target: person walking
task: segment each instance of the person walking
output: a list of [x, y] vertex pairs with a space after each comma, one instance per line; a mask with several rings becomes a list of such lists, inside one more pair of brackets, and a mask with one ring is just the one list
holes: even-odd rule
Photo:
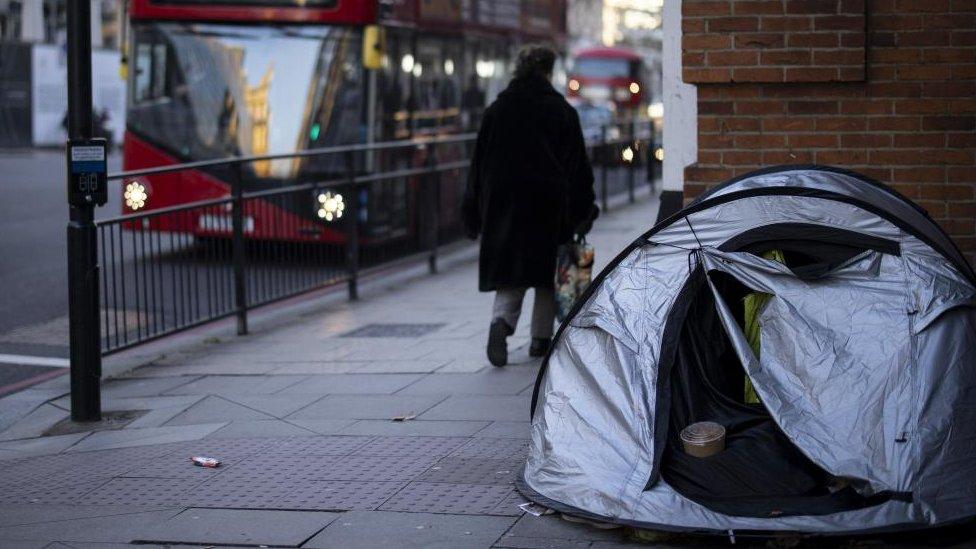
[[550, 83], [556, 55], [553, 49], [531, 44], [519, 52], [513, 77], [509, 85], [484, 112], [475, 146], [462, 208], [467, 234], [473, 239], [481, 237], [479, 263], [479, 291], [496, 292], [486, 354], [493, 365], [504, 366], [507, 362], [507, 337], [515, 332], [526, 290], [533, 287], [535, 296], [532, 318], [530, 356], [544, 356], [550, 346], [556, 309], [554, 283], [558, 247], [589, 231], [599, 211], [594, 202], [593, 177], [577, 112]]

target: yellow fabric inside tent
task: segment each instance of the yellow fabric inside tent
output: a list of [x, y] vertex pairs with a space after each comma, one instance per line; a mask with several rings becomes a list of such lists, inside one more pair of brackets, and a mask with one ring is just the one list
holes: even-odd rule
[[[772, 294], [761, 292], [754, 292], [745, 296], [743, 300], [744, 308], [744, 334], [758, 361], [760, 356], [761, 340], [761, 330], [759, 322], [759, 316], [765, 306], [772, 297]], [[752, 384], [751, 380], [746, 374], [744, 386], [744, 401], [748, 404], [759, 404], [759, 399]], [[781, 250], [771, 250], [764, 253], [762, 257], [766, 259], [775, 261], [785, 264], [785, 258]]]

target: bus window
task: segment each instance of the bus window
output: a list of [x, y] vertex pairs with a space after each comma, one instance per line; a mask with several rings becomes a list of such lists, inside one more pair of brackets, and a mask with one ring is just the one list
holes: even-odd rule
[[167, 81], [167, 48], [165, 44], [152, 42], [143, 42], [136, 45], [135, 68], [135, 74], [133, 96], [134, 102], [139, 103], [150, 101], [168, 96]]
[[625, 59], [582, 57], [576, 60], [573, 69], [573, 73], [582, 76], [590, 78], [628, 78], [632, 76], [631, 71], [631, 64], [629, 60]]

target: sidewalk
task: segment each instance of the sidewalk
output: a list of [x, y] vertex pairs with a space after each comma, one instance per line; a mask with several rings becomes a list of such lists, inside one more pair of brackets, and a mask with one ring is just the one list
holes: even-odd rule
[[[623, 533], [570, 524], [557, 516], [535, 517], [521, 513], [513, 482], [526, 453], [530, 398], [539, 363], [527, 356], [527, 321], [510, 340], [510, 364], [504, 368], [490, 367], [484, 355], [492, 296], [476, 292], [477, 266], [471, 261], [384, 291], [364, 292], [359, 302], [343, 302], [248, 336], [204, 344], [104, 382], [103, 410], [117, 413], [122, 428], [92, 432], [58, 431], [67, 414], [66, 377], [42, 384], [20, 399], [49, 399], [0, 434], [0, 547], [42, 547], [56, 541], [72, 546], [85, 542], [313, 547], [611, 547], [624, 542]], [[589, 240], [596, 246], [598, 269], [654, 222], [657, 202], [648, 200], [600, 217]], [[192, 455], [214, 456], [224, 463], [218, 470], [193, 467], [187, 459]], [[13, 401], [0, 400], [0, 416]], [[52, 428], [63, 434], [40, 436]]]

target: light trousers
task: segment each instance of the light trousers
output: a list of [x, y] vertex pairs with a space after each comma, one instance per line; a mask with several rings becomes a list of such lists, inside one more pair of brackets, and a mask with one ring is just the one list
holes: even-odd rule
[[[531, 338], [548, 338], [552, 336], [556, 310], [555, 293], [554, 289], [534, 288], [535, 295], [532, 315], [531, 332]], [[513, 330], [516, 328], [521, 311], [523, 301], [527, 288], [503, 288], [496, 291], [493, 309], [493, 318], [502, 318]]]

